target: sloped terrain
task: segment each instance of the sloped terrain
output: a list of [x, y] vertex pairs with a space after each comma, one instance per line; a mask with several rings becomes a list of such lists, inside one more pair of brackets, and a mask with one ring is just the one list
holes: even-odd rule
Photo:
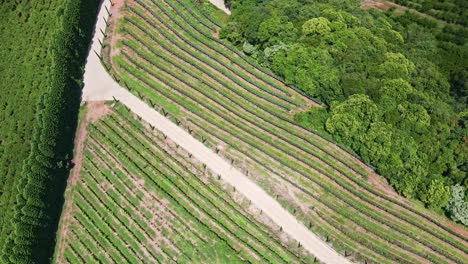
[[216, 38], [217, 26], [190, 0], [176, 1], [131, 0], [120, 10], [122, 18], [115, 26], [119, 34], [110, 39], [111, 66], [121, 84], [182, 126], [219, 153], [232, 161], [233, 165], [241, 168], [315, 232], [331, 243], [343, 254], [357, 260], [379, 263], [399, 262], [404, 263], [465, 263], [468, 250], [466, 230], [397, 196], [382, 183], [379, 177], [352, 155], [317, 135], [300, 127], [293, 122], [292, 116], [295, 112], [317, 104], [293, 89], [284, 85], [280, 80], [242, 56], [232, 47]]
[[203, 166], [161, 133], [139, 122], [124, 106], [116, 105], [112, 110], [100, 111], [108, 114], [100, 120], [89, 123], [78, 174], [68, 193], [69, 205], [64, 216], [55, 260], [59, 263], [157, 263], [240, 263], [245, 262], [298, 263], [315, 261], [294, 242], [290, 240], [275, 226], [230, 187], [222, 184]]

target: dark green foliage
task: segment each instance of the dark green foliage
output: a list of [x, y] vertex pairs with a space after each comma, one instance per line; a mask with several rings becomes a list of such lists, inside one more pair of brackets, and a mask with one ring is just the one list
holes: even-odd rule
[[394, 0], [394, 2], [399, 4], [426, 14], [447, 22], [467, 26], [468, 24], [466, 17], [468, 5], [466, 1], [462, 0], [447, 0], [443, 1], [435, 0]]
[[[428, 207], [438, 211], [447, 205], [449, 197], [449, 186], [457, 184], [468, 186], [466, 159], [468, 155], [466, 119], [466, 111], [468, 52], [464, 45], [467, 34], [466, 29], [450, 24], [442, 25], [436, 20], [409, 12], [398, 15], [391, 12], [367, 11], [360, 9], [360, 1], [308, 1], [304, 0], [286, 1], [231, 0], [232, 15], [228, 24], [221, 32], [221, 36], [245, 48], [247, 42], [251, 55], [270, 68], [288, 84], [295, 86], [329, 106], [328, 113], [314, 109], [297, 115], [296, 120], [304, 126], [325, 134], [330, 133], [336, 140], [359, 154], [366, 163], [374, 164], [379, 172], [386, 177], [399, 193], [420, 200]], [[435, 1], [424, 1], [424, 9], [430, 10]], [[460, 9], [466, 12], [466, 6], [459, 3]], [[443, 7], [436, 2], [437, 8]], [[290, 34], [284, 34], [286, 28]]]
[[[29, 129], [21, 132], [32, 136], [24, 141], [23, 151], [17, 163], [7, 163], [14, 168], [15, 179], [6, 178], [6, 181], [11, 181], [9, 185], [4, 185], [2, 198], [9, 203], [2, 205], [2, 245], [1, 263], [49, 263], [54, 245], [55, 232], [62, 203], [63, 193], [72, 153], [74, 132], [76, 127], [81, 91], [82, 66], [85, 59], [96, 12], [97, 2], [93, 0], [82, 1], [58, 1], [52, 4], [47, 1], [38, 1], [34, 5], [25, 1], [11, 4], [12, 9], [26, 9], [31, 17], [43, 15], [45, 20], [51, 21], [46, 28], [32, 27], [27, 23], [18, 22], [11, 25], [18, 32], [25, 31], [33, 34], [45, 30], [47, 38], [35, 40], [31, 49], [17, 55], [22, 58], [42, 54], [47, 57], [27, 62], [31, 64], [29, 71], [17, 70], [14, 75], [8, 75], [10, 81], [16, 80], [20, 83], [25, 80], [32, 81], [17, 88], [34, 93], [36, 102], [33, 100], [24, 107], [35, 109], [36, 114], [24, 111], [25, 120], [29, 120]], [[21, 42], [25, 41], [23, 48], [30, 46], [31, 36], [22, 35], [15, 37]], [[18, 155], [9, 148], [3, 157]], [[23, 99], [10, 96], [11, 101]], [[13, 68], [13, 64], [7, 63], [8, 67]], [[3, 197], [7, 191], [10, 197]]]

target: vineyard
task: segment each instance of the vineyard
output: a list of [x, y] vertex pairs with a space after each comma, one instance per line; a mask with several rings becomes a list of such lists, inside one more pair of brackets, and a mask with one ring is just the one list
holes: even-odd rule
[[111, 113], [99, 121], [89, 125], [83, 152], [83, 158], [79, 178], [70, 191], [68, 198], [72, 201], [70, 217], [62, 224], [66, 226], [66, 234], [58, 245], [64, 245], [56, 252], [56, 262], [61, 263], [162, 263], [206, 263], [208, 260], [213, 263], [269, 262], [274, 263], [310, 263], [314, 261], [312, 257], [306, 255], [303, 250], [279, 231], [280, 227], [272, 227], [262, 220], [262, 213], [250, 207], [249, 202], [236, 195], [232, 187], [224, 186], [201, 164], [159, 132], [151, 131], [149, 127], [140, 123], [123, 105], [117, 105]]
[[[356, 261], [379, 263], [466, 263], [468, 250], [467, 230], [399, 197], [381, 182], [377, 175], [354, 156], [323, 138], [295, 124], [291, 116], [296, 112], [318, 104], [291, 87], [284, 86], [283, 82], [266, 70], [256, 65], [227, 43], [216, 38], [217, 22], [200, 10], [199, 6], [191, 0], [130, 0], [120, 10], [122, 17], [115, 26], [119, 35], [107, 39], [105, 54], [112, 54], [110, 66], [122, 85], [185, 128], [195, 136], [246, 172], [314, 232], [320, 235], [341, 253]], [[264, 258], [284, 259], [272, 253]], [[142, 157], [139, 167], [147, 164]], [[107, 129], [103, 137], [113, 130]]]
[[443, 21], [464, 26], [467, 26], [467, 21], [466, 19], [468, 6], [466, 1], [460, 0], [441, 1], [429, 0], [394, 0], [394, 2], [398, 4], [418, 11]]

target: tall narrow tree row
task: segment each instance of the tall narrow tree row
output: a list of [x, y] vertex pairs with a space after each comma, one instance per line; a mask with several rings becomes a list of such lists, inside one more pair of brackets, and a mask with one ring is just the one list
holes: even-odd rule
[[81, 90], [82, 66], [86, 58], [87, 50], [96, 14], [98, 2], [94, 0], [70, 1], [64, 2], [60, 25], [53, 37], [49, 51], [52, 55], [52, 64], [49, 69], [48, 76], [47, 90], [38, 106], [35, 129], [30, 154], [24, 165], [18, 185], [18, 192], [12, 221], [13, 231], [7, 234], [8, 238], [3, 248], [2, 255], [2, 263], [48, 263], [53, 251], [55, 234], [62, 204], [63, 194], [73, 148], [73, 137], [77, 121]]

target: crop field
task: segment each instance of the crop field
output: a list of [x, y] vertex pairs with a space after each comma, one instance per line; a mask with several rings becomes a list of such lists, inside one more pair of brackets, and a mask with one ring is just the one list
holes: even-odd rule
[[310, 263], [314, 261], [312, 257], [305, 254], [302, 249], [280, 232], [279, 227], [274, 227], [263, 219], [262, 213], [250, 206], [249, 202], [236, 194], [232, 187], [224, 185], [198, 162], [172, 142], [164, 135], [139, 122], [124, 106], [117, 104], [110, 113], [100, 120], [88, 125], [79, 177], [68, 193], [71, 200], [71, 210], [62, 226], [62, 238], [59, 242], [55, 258], [56, 263], [174, 263], [239, 263], [243, 262], [298, 263], [303, 262]]
[[122, 85], [185, 128], [236, 166], [241, 168], [313, 231], [330, 243], [341, 253], [356, 261], [379, 263], [468, 263], [468, 230], [424, 209], [419, 205], [399, 197], [369, 168], [352, 155], [314, 133], [294, 124], [293, 113], [317, 104], [252, 62], [227, 43], [216, 38], [218, 27], [213, 19], [201, 11], [198, 5], [192, 0], [136, 0], [125, 2], [113, 26], [118, 34], [108, 37], [105, 54], [111, 54], [110, 66]]
[[419, 11], [433, 17], [446, 22], [461, 25], [466, 27], [467, 23], [466, 18], [468, 5], [466, 1], [460, 0], [437, 1], [433, 0], [394, 0], [393, 2]]
[[[12, 211], [12, 206], [15, 202], [16, 190], [15, 186], [19, 177], [24, 160], [29, 155], [31, 137], [35, 123], [36, 105], [41, 95], [45, 92], [46, 82], [46, 65], [50, 64], [51, 58], [47, 51], [49, 40], [56, 27], [56, 21], [53, 17], [53, 10], [58, 8], [62, 4], [57, 1], [47, 4], [43, 0], [33, 4], [24, 2], [16, 4], [18, 8], [16, 12], [9, 12], [14, 3], [3, 3], [0, 7], [0, 21], [9, 23], [0, 23], [0, 32], [2, 39], [0, 46], [1, 53], [0, 78], [1, 83], [0, 102], [0, 224], [3, 234], [7, 234], [11, 229], [10, 219]], [[22, 17], [21, 10], [23, 9], [38, 9], [28, 15], [29, 19]], [[5, 235], [0, 237], [0, 246], [2, 246]], [[22, 72], [21, 79], [16, 73]]]
[[23, 0], [1, 1], [0, 8], [0, 209], [0, 263], [43, 263], [48, 261], [52, 254], [55, 233], [62, 203], [62, 195], [70, 163], [73, 146], [73, 138], [80, 101], [82, 70], [95, 17], [98, 2], [91, 0], [29, 1]]

